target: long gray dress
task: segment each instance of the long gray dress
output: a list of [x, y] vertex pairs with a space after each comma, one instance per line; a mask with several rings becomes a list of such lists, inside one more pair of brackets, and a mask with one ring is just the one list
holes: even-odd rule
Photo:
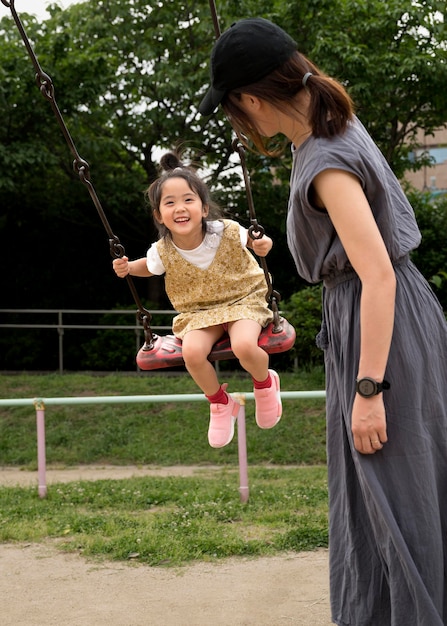
[[[327, 390], [327, 440], [330, 514], [330, 577], [332, 620], [340, 626], [439, 626], [447, 623], [446, 569], [447, 565], [447, 325], [439, 303], [425, 280], [408, 258], [409, 252], [419, 244], [420, 235], [412, 209], [386, 162], [359, 121], [355, 119], [342, 136], [331, 139], [308, 138], [294, 153], [288, 221], [288, 243], [300, 275], [309, 282], [324, 281], [324, 316], [320, 341], [325, 350]], [[361, 182], [394, 265], [397, 279], [395, 325], [385, 378], [391, 383], [391, 390], [384, 392], [387, 421], [388, 443], [374, 455], [362, 455], [354, 449], [350, 423], [359, 355], [359, 315], [361, 284], [350, 264], [328, 215], [312, 206], [308, 195], [314, 175], [328, 168], [342, 169], [355, 174]]]

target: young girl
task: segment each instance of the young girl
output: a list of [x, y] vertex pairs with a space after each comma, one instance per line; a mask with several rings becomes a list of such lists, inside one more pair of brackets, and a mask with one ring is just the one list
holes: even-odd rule
[[354, 113], [351, 101], [342, 85], [327, 76], [298, 51], [294, 40], [274, 23], [258, 18], [239, 21], [219, 37], [211, 56], [212, 86], [199, 107], [202, 114], [211, 114], [220, 102], [242, 141], [250, 140], [262, 154], [271, 154], [267, 140], [281, 132], [292, 144], [293, 164], [287, 225], [288, 243], [299, 273], [309, 282], [324, 281], [324, 315], [320, 344], [325, 348], [330, 536], [330, 578], [333, 621], [340, 626], [441, 626], [447, 624], [447, 328], [444, 314], [430, 287], [409, 259], [409, 253], [419, 244], [420, 235], [412, 209], [393, 172]]
[[173, 319], [173, 333], [182, 340], [182, 353], [186, 368], [211, 403], [208, 439], [211, 446], [217, 448], [227, 445], [233, 438], [235, 421], [239, 410], [239, 403], [226, 392], [227, 384], [220, 385], [215, 369], [207, 358], [215, 342], [227, 331], [230, 338], [232, 350], [242, 366], [253, 378], [257, 425], [265, 430], [276, 425], [282, 414], [278, 373], [268, 369], [269, 356], [258, 344], [259, 333], [273, 318], [266, 301], [267, 288], [264, 273], [247, 247], [251, 248], [260, 256], [265, 256], [273, 246], [270, 237], [252, 240], [248, 236], [248, 231], [232, 220], [221, 220], [213, 218], [217, 208], [211, 201], [208, 188], [192, 169], [184, 166], [176, 153], [167, 153], [161, 160], [161, 166], [165, 171], [146, 191], [161, 238], [150, 247], [146, 257], [131, 261], [126, 257], [112, 261], [114, 269], [119, 278], [129, 275], [143, 277], [165, 274], [166, 292], [173, 306], [180, 313]]

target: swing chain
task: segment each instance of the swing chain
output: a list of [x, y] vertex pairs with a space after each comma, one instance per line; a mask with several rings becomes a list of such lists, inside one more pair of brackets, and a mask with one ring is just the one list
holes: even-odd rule
[[[72, 154], [75, 158], [73, 162], [73, 168], [78, 174], [81, 181], [87, 188], [109, 238], [110, 251], [113, 258], [122, 258], [125, 254], [125, 250], [119, 239], [113, 232], [108, 221], [90, 178], [90, 165], [79, 154], [63, 118], [56, 101], [54, 85], [51, 77], [42, 70], [36, 55], [31, 45], [22, 23], [15, 9], [14, 0], [0, 0], [4, 5], [10, 9], [15, 22], [36, 72], [35, 78], [39, 89], [44, 98], [49, 101], [61, 131]], [[129, 274], [126, 279], [138, 309], [137, 317], [143, 325], [146, 349], [152, 349], [156, 337], [150, 327], [151, 314], [142, 304], [134, 284]]]
[[218, 39], [219, 38], [221, 33], [218, 19], [217, 12], [214, 0], [209, 0], [209, 2], [210, 10], [214, 28], [216, 39]]
[[[265, 229], [257, 222], [252, 194], [250, 181], [246, 165], [245, 156], [245, 150], [237, 137], [232, 141], [232, 147], [233, 151], [238, 153], [240, 159], [244, 180], [250, 219], [250, 226], [248, 230], [249, 236], [253, 239], [261, 239], [265, 233]], [[271, 278], [266, 261], [264, 257], [260, 257], [259, 260], [264, 273], [267, 285], [267, 289], [266, 300], [270, 305], [273, 312], [273, 333], [278, 333], [282, 332], [281, 318], [279, 314], [278, 303], [281, 299], [279, 292], [273, 289]], [[209, 5], [215, 33], [216, 40], [220, 37], [221, 33], [215, 2], [214, 0], [209, 0]]]
[[[232, 143], [232, 150], [238, 153], [240, 160], [242, 169], [250, 219], [250, 226], [248, 230], [248, 233], [251, 239], [260, 239], [265, 235], [265, 230], [262, 226], [258, 224], [256, 217], [253, 199], [250, 180], [247, 169], [245, 157], [245, 150], [237, 137]], [[273, 297], [279, 297], [279, 293], [273, 291], [272, 283], [270, 274], [268, 270], [267, 263], [265, 257], [259, 257], [259, 261], [264, 273], [267, 285], [267, 289], [266, 300], [269, 304], [273, 305]], [[279, 324], [279, 320], [276, 320], [275, 326]]]
[[[245, 150], [237, 137], [232, 143], [233, 150], [238, 153], [240, 159], [244, 180], [250, 219], [250, 226], [248, 230], [249, 236], [253, 239], [261, 239], [265, 233], [265, 229], [257, 222], [251, 188], [251, 184], [246, 164], [245, 155]], [[260, 257], [259, 261], [264, 273], [268, 288], [265, 300], [269, 303], [273, 313], [273, 333], [278, 333], [282, 332], [281, 318], [279, 314], [278, 305], [281, 299], [279, 292], [273, 289], [271, 278], [265, 257]]]
[[113, 235], [113, 237], [109, 238], [109, 243], [110, 251], [112, 258], [117, 259], [119, 259], [125, 256], [125, 251], [124, 247], [117, 236]]

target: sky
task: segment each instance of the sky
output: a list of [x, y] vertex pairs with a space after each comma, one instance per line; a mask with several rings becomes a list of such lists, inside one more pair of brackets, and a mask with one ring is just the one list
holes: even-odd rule
[[[24, 12], [35, 15], [40, 20], [44, 20], [50, 18], [45, 8], [50, 4], [58, 4], [63, 10], [81, 0], [14, 0], [14, 7], [18, 15]], [[10, 9], [1, 3], [0, 4], [0, 17], [3, 17], [9, 13], [10, 13]]]

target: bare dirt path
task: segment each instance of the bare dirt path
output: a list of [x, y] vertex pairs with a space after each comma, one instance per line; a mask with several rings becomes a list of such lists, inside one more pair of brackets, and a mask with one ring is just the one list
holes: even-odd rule
[[[0, 618], [2, 626], [291, 626], [330, 626], [327, 550], [272, 557], [251, 559], [233, 558], [215, 564], [201, 563], [174, 569], [157, 568], [128, 563], [92, 562], [78, 555], [60, 553], [51, 541], [39, 544], [0, 545]], [[47, 470], [47, 483], [152, 475], [190, 475], [213, 468], [178, 468], [96, 467], [90, 466], [64, 470]], [[15, 485], [37, 485], [37, 473], [0, 469], [0, 484]]]

